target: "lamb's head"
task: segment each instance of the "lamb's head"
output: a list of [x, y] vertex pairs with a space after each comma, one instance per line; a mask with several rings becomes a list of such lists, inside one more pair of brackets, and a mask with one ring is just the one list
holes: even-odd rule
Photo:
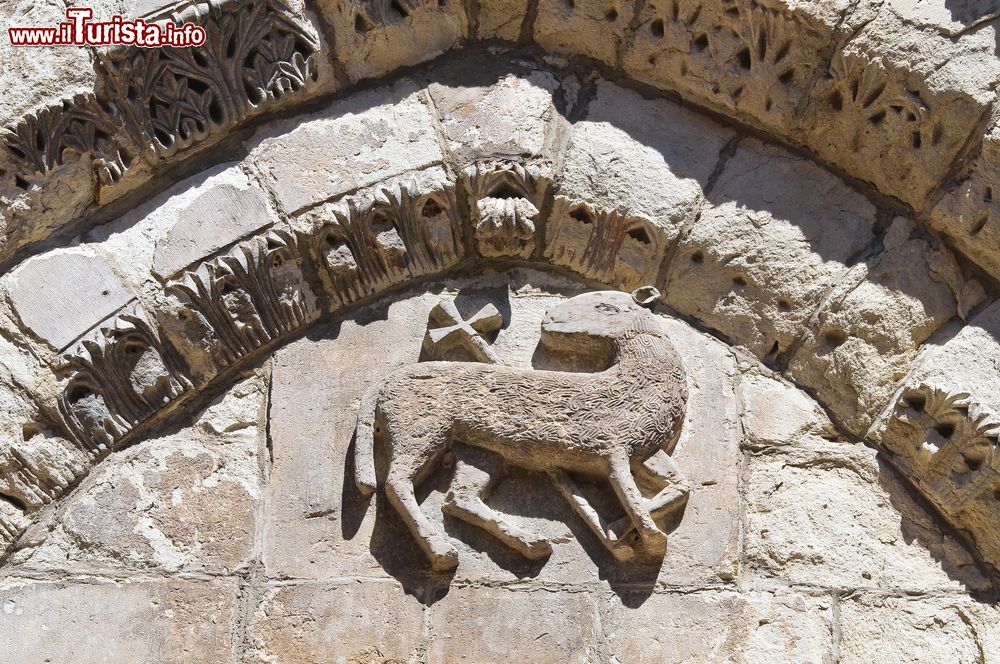
[[607, 350], [627, 332], [643, 327], [643, 322], [653, 323], [654, 315], [647, 309], [661, 296], [654, 287], [643, 287], [630, 294], [617, 291], [601, 291], [587, 293], [570, 298], [549, 310], [541, 323], [542, 341], [548, 347], [584, 353]]

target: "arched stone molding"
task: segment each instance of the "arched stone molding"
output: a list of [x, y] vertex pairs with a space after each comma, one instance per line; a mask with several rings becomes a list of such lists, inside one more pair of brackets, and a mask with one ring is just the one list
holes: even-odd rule
[[[995, 174], [992, 161], [994, 94], [1000, 71], [990, 13], [935, 0], [914, 13], [907, 2], [785, 2], [781, 0], [675, 0], [631, 5], [610, 0], [567, 3], [563, 0], [476, 0], [393, 4], [368, 0], [246, 3], [185, 1], [157, 7], [140, 2], [130, 10], [154, 18], [170, 17], [203, 23], [210, 39], [193, 63], [169, 51], [155, 62], [135, 50], [95, 53], [95, 74], [67, 63], [64, 81], [35, 82], [40, 90], [57, 89], [46, 98], [17, 100], [24, 118], [8, 121], [0, 170], [3, 186], [5, 241], [3, 258], [120, 198], [178, 162], [189, 159], [253, 119], [367, 81], [481, 41], [533, 43], [546, 52], [572, 58], [684, 99], [802, 148], [903, 203], [945, 235], [969, 258], [989, 271], [997, 268], [997, 244], [991, 215]], [[236, 54], [225, 51], [234, 29], [253, 35]], [[59, 20], [60, 4], [38, 20]], [[166, 113], [166, 99], [182, 102]], [[28, 208], [47, 212], [26, 217]], [[112, 10], [99, 4], [98, 15]]]
[[[57, 249], [28, 259], [0, 280], [7, 302], [3, 343], [10, 348], [4, 390], [19, 431], [9, 431], [2, 478], [5, 541], [8, 548], [36, 514], [71, 487], [112, 450], [129, 445], [204, 391], [320, 320], [434, 275], [458, 274], [490, 265], [527, 264], [574, 274], [594, 284], [626, 291], [650, 283], [662, 290], [664, 306], [754, 355], [817, 397], [846, 435], [871, 436], [900, 457], [900, 467], [955, 526], [971, 533], [986, 560], [999, 564], [991, 529], [997, 507], [992, 433], [981, 414], [992, 405], [990, 383], [976, 373], [949, 373], [943, 354], [969, 352], [987, 367], [999, 357], [990, 298], [941, 243], [907, 218], [893, 218], [824, 169], [782, 149], [738, 134], [666, 100], [650, 100], [607, 81], [581, 86], [577, 77], [538, 65], [497, 63], [476, 67], [472, 82], [453, 72], [432, 73], [429, 82], [410, 78], [354, 96], [308, 116], [262, 128], [247, 144], [247, 159], [192, 178], [133, 213], [86, 236], [83, 246]], [[939, 466], [910, 457], [941, 429], [900, 412], [895, 403], [926, 383], [969, 392], [985, 406], [970, 409], [975, 435], [956, 423], [948, 459], [966, 459], [956, 471], [971, 488], [956, 499]]]

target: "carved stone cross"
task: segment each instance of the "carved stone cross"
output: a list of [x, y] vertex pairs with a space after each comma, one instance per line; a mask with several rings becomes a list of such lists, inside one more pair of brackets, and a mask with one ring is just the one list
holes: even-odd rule
[[462, 348], [469, 352], [477, 361], [486, 363], [499, 364], [499, 359], [489, 344], [481, 335], [499, 330], [502, 324], [502, 316], [493, 304], [486, 305], [467, 320], [463, 319], [452, 300], [442, 299], [430, 312], [428, 326], [423, 345], [427, 353], [434, 359], [445, 359], [445, 355], [454, 348]]

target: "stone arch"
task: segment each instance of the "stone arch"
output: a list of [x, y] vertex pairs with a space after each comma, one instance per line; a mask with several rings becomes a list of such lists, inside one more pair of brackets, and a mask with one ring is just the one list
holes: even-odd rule
[[[269, 43], [292, 36], [287, 61], [297, 73], [214, 120], [213, 128], [184, 135], [176, 147], [143, 149], [129, 132], [126, 145], [109, 145], [102, 125], [120, 119], [131, 92], [115, 106], [108, 90], [126, 89], [111, 65], [94, 94], [27, 116], [6, 137], [3, 176], [13, 184], [3, 279], [4, 394], [14, 415], [0, 475], [1, 532], [8, 551], [37, 516], [80, 482], [96, 462], [184, 413], [246, 366], [322, 321], [424, 280], [486, 267], [532, 266], [622, 291], [653, 283], [671, 313], [719, 337], [817, 398], [842, 436], [876, 445], [990, 566], [998, 565], [995, 395], [989, 370], [999, 356], [991, 234], [967, 229], [962, 192], [989, 190], [988, 148], [951, 183], [955, 165], [976, 150], [957, 125], [985, 117], [984, 91], [911, 90], [898, 66], [871, 52], [875, 28], [839, 45], [826, 65], [799, 51], [855, 25], [853, 13], [834, 28], [806, 11], [737, 2], [695, 12], [683, 2], [631, 16], [632, 7], [576, 4], [572, 10], [538, 2], [534, 25], [511, 34], [501, 8], [480, 4], [476, 22], [458, 4], [320, 6], [320, 15], [267, 2], [254, 10]], [[703, 22], [724, 30], [688, 61], [676, 62], [660, 42], [683, 38], [702, 45]], [[201, 168], [216, 163], [131, 212], [122, 212], [169, 178], [169, 168]], [[520, 55], [497, 44], [454, 50], [470, 38], [534, 39], [540, 50]], [[719, 90], [706, 90], [674, 69], [686, 67], [718, 77]], [[238, 5], [219, 4], [199, 18], [222, 27]], [[874, 153], [900, 159], [896, 175], [876, 172]], [[618, 43], [577, 37], [610, 27]], [[94, 125], [94, 144], [81, 147], [73, 134]], [[388, 75], [443, 51], [450, 52], [420, 69]], [[598, 66], [605, 78], [588, 79], [581, 63]], [[83, 246], [68, 246], [68, 234], [83, 230]], [[899, 20], [888, 8], [873, 25]], [[837, 145], [846, 140], [857, 148], [848, 156]]]

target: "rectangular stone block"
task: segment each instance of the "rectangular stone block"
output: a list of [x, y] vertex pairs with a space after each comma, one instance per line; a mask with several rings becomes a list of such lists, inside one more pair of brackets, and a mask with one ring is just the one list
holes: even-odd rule
[[268, 588], [253, 614], [249, 628], [248, 661], [271, 662], [309, 662], [315, 664], [339, 664], [345, 662], [410, 662], [422, 647], [423, 607], [419, 600], [406, 593], [393, 581], [364, 580], [331, 584], [295, 584]]
[[352, 81], [379, 77], [397, 68], [429, 60], [449, 50], [468, 34], [468, 23], [464, 3], [454, 0], [423, 2], [378, 3], [361, 0], [318, 0], [316, 4], [336, 35], [335, 54]]
[[481, 62], [463, 60], [460, 66], [438, 70], [428, 89], [439, 117], [441, 129], [448, 149], [461, 167], [483, 159], [533, 159], [555, 163], [560, 148], [564, 120], [555, 107], [554, 98], [558, 93], [560, 81], [548, 71], [510, 72], [508, 67], [500, 67], [494, 58], [485, 59]]
[[628, 595], [606, 598], [601, 620], [611, 661], [634, 664], [680, 664], [690, 662], [743, 662], [765, 664], [777, 662], [802, 662], [830, 664], [836, 661], [834, 646], [834, 614], [831, 597], [817, 597], [786, 591], [772, 594], [763, 592], [700, 591], [687, 594], [656, 593], [646, 598]]
[[106, 256], [91, 248], [57, 249], [25, 261], [3, 279], [3, 286], [18, 317], [36, 336], [57, 350], [63, 350], [73, 341], [133, 299], [135, 295], [117, 274]]
[[874, 594], [861, 594], [840, 602], [839, 630], [840, 634], [840, 662], [847, 664], [893, 664], [906, 661], [937, 662], [993, 662], [998, 646], [1000, 616], [995, 606], [970, 600], [964, 597], [942, 598], [881, 597]]
[[453, 587], [429, 609], [428, 664], [448, 664], [454, 662], [475, 662], [479, 664], [504, 664], [514, 661], [525, 664], [547, 664], [551, 662], [582, 664], [593, 661], [597, 656], [599, 626], [596, 607], [588, 594], [576, 592], [551, 592], [543, 590], [507, 589], [480, 587]]
[[0, 587], [0, 650], [10, 662], [73, 662], [77, 664], [160, 664], [167, 662], [198, 664], [231, 662], [231, 624], [235, 595], [234, 583], [226, 581], [165, 580], [112, 582], [82, 579], [72, 582], [43, 582], [7, 578]]
[[250, 151], [248, 159], [285, 212], [289, 214], [398, 174], [440, 163], [443, 157], [434, 128], [434, 121], [425, 94], [411, 81], [405, 80], [388, 87], [359, 93], [346, 100], [334, 104], [324, 112], [296, 120], [279, 123], [259, 132], [248, 144]]
[[745, 494], [745, 556], [747, 571], [754, 578], [830, 588], [865, 588], [900, 592], [961, 591], [965, 588], [983, 588], [988, 584], [959, 543], [940, 529], [934, 517], [915, 501], [889, 464], [878, 459], [875, 451], [865, 446], [818, 442], [809, 449], [788, 449], [750, 455]]

